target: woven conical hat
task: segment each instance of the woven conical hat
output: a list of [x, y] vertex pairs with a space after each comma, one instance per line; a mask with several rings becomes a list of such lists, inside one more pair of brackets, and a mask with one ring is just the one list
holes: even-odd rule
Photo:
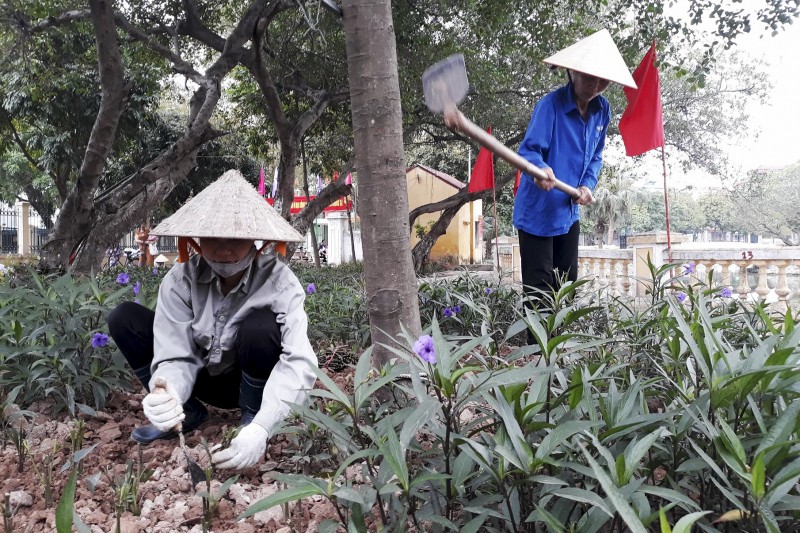
[[603, 29], [558, 52], [543, 61], [548, 64], [573, 70], [608, 80], [636, 90], [637, 86], [608, 30]]
[[304, 237], [289, 224], [243, 177], [238, 170], [229, 170], [172, 215], [156, 226], [150, 233], [154, 235], [202, 238], [224, 238], [288, 242], [304, 242]]

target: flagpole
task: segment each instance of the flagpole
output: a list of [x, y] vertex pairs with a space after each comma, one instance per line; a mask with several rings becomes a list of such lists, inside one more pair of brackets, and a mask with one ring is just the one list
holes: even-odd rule
[[499, 274], [500, 271], [500, 265], [499, 246], [498, 227], [499, 225], [497, 216], [496, 201], [496, 185], [493, 180], [492, 188], [493, 194], [494, 225], [495, 233], [495, 240], [496, 256], [497, 262], [496, 267]]
[[672, 263], [673, 257], [672, 258], [671, 238], [671, 234], [669, 210], [669, 206], [667, 182], [667, 176], [664, 145], [662, 143], [661, 149], [663, 173], [665, 207], [667, 240], [668, 258], [670, 263]]

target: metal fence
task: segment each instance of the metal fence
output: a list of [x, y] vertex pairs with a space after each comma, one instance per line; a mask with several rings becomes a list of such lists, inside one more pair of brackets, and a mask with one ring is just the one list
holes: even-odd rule
[[[21, 220], [22, 215], [27, 209], [21, 209], [17, 206], [10, 206], [0, 203], [0, 254], [20, 254], [20, 232], [25, 231], [26, 226], [29, 233], [29, 253], [38, 255], [53, 229], [45, 224], [40, 215], [32, 209], [28, 210], [28, 217], [27, 224], [23, 224]], [[177, 237], [160, 237], [157, 242], [158, 253], [177, 253]], [[120, 250], [127, 248], [134, 248], [138, 249], [138, 245], [135, 241], [135, 230], [130, 231], [118, 241]]]
[[18, 237], [17, 233], [18, 221], [18, 214], [16, 209], [0, 209], [0, 250], [3, 253], [9, 253], [14, 254], [18, 253]]

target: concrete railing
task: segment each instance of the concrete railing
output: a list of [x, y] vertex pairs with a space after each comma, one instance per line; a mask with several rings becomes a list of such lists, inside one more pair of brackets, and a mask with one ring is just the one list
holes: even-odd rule
[[[688, 244], [673, 243], [671, 254], [673, 263], [680, 263], [674, 272], [682, 283], [709, 282], [709, 272], [712, 286], [729, 289], [733, 298], [747, 299], [752, 301], [779, 302], [795, 305], [800, 302], [800, 247], [769, 247], [748, 245], [720, 247], [721, 243], [708, 244], [704, 249], [700, 244]], [[650, 274], [647, 265], [649, 259], [657, 268], [670, 262], [669, 252], [662, 234], [637, 235], [629, 249], [579, 247], [579, 277], [592, 279], [596, 287], [614, 296], [644, 296], [649, 286]], [[516, 283], [522, 283], [518, 243], [499, 244], [501, 270]]]

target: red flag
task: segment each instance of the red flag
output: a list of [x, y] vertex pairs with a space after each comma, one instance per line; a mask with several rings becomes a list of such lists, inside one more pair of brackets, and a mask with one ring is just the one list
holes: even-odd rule
[[[484, 147], [481, 147], [471, 174], [468, 186], [468, 193], [477, 192], [492, 188], [494, 187], [494, 176], [493, 153]], [[486, 130], [490, 135], [492, 132], [492, 128], [490, 125]]]
[[636, 156], [655, 148], [664, 146], [663, 114], [661, 101], [659, 76], [656, 65], [656, 45], [655, 40], [640, 64], [633, 73], [633, 77], [639, 89], [624, 88], [628, 103], [620, 121], [619, 128], [628, 156]]
[[513, 188], [513, 194], [515, 197], [520, 184], [521, 178], [521, 172], [518, 168], [516, 172], [515, 182]]
[[259, 179], [258, 189], [258, 193], [263, 197], [266, 193], [265, 184], [265, 175], [263, 167], [261, 167]]

